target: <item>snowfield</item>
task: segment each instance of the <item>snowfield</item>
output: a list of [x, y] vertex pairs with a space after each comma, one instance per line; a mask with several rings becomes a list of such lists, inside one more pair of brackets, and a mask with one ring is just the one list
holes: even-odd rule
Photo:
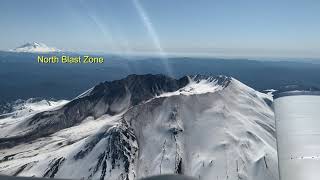
[[231, 77], [220, 76], [214, 77], [196, 76], [184, 77], [178, 80], [158, 75], [132, 75], [122, 80], [100, 84], [69, 102], [63, 101], [48, 104], [44, 103], [32, 104], [25, 108], [21, 108], [10, 114], [2, 115], [0, 121], [0, 173], [5, 175], [87, 179], [114, 179], [131, 180], [153, 175], [166, 174], [182, 174], [205, 180], [221, 179], [236, 180], [278, 180], [277, 154], [276, 149], [274, 114], [268, 103], [273, 100], [270, 95], [260, 93]]

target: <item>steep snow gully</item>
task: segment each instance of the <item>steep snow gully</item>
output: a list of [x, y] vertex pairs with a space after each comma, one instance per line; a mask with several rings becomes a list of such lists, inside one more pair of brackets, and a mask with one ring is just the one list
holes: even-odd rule
[[5, 175], [47, 177], [56, 178], [111, 179], [131, 180], [152, 175], [165, 174], [182, 174], [205, 180], [278, 180], [274, 114], [269, 104], [273, 101], [271, 96], [254, 90], [233, 78], [224, 76], [186, 76], [179, 79], [175, 79], [161, 75], [131, 75], [123, 79], [99, 84], [70, 101], [42, 101], [25, 103], [22, 107], [9, 113], [0, 115], [0, 173]]

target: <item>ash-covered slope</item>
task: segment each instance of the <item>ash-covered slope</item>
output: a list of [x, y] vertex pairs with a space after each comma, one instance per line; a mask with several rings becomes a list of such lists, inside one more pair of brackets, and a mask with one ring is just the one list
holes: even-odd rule
[[274, 180], [278, 179], [275, 143], [273, 113], [265, 100], [270, 98], [266, 95], [253, 90], [233, 78], [222, 76], [213, 77], [201, 76], [184, 77], [178, 80], [160, 75], [131, 75], [124, 79], [116, 81], [102, 83], [84, 93], [65, 105], [48, 110], [20, 117], [7, 116], [0, 120], [0, 142], [1, 146], [0, 155], [0, 173], [10, 175], [67, 178], [102, 179], [133, 179], [158, 174], [177, 173], [189, 175], [202, 179], [237, 179]]

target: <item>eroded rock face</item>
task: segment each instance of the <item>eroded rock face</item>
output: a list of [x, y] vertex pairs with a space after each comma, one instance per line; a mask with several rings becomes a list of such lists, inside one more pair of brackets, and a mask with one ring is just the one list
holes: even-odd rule
[[61, 108], [56, 110], [46, 111], [36, 114], [18, 126], [23, 132], [18, 135], [12, 134], [5, 138], [0, 138], [0, 148], [10, 147], [19, 143], [33, 140], [54, 133], [58, 131], [75, 125], [82, 122], [86, 117], [91, 116], [98, 118], [105, 114], [115, 115], [124, 111], [133, 106], [166, 92], [173, 92], [186, 86], [190, 81], [190, 79], [194, 79], [195, 82], [205, 79], [209, 81], [217, 80], [220, 85], [227, 86], [231, 79], [230, 77], [220, 76], [216, 77], [204, 76], [199, 76], [183, 77], [177, 80], [163, 75], [131, 75], [124, 79], [110, 82], [101, 83], [93, 88], [92, 90], [73, 100]]
[[[88, 178], [98, 177], [99, 176], [101, 180], [109, 176], [116, 177], [119, 179], [133, 179], [135, 176], [135, 172], [134, 170], [136, 165], [135, 162], [138, 156], [138, 149], [137, 140], [132, 128], [128, 126], [126, 122], [122, 120], [116, 125], [107, 128], [104, 132], [100, 132], [91, 137], [87, 143], [85, 143], [84, 148], [79, 151], [73, 156], [74, 160], [78, 160], [87, 158], [90, 153], [94, 153], [94, 148], [99, 148], [99, 155], [97, 159], [95, 165], [89, 168], [90, 174]], [[99, 143], [104, 145], [98, 147]]]
[[164, 92], [168, 92], [175, 91], [184, 86], [189, 82], [188, 78], [184, 77], [178, 80], [161, 75], [131, 75], [124, 79], [116, 81], [102, 83], [94, 87], [91, 91], [79, 98], [75, 99], [59, 109], [55, 110], [41, 112], [29, 118], [24, 122], [20, 124], [18, 128], [22, 129], [23, 132], [18, 135], [9, 135], [9, 137], [4, 138], [0, 138], [0, 148], [11, 147], [22, 142], [25, 142], [49, 135], [58, 131], [75, 125], [82, 122], [86, 117], [91, 116], [98, 118], [103, 115], [106, 114], [114, 115], [124, 111], [132, 106], [149, 99]]

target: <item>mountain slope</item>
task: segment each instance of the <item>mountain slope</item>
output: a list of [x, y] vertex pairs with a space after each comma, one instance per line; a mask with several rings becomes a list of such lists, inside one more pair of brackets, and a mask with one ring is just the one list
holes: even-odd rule
[[233, 78], [222, 76], [213, 77], [201, 76], [189, 76], [177, 80], [160, 75], [131, 75], [124, 79], [116, 81], [102, 83], [84, 93], [65, 105], [48, 110], [17, 118], [10, 115], [0, 119], [0, 173], [9, 175], [93, 179], [134, 179], [151, 175], [173, 173], [185, 174], [202, 179], [232, 179], [278, 180], [276, 156], [273, 113], [266, 102], [273, 100], [266, 95], [258, 92], [246, 86]]

